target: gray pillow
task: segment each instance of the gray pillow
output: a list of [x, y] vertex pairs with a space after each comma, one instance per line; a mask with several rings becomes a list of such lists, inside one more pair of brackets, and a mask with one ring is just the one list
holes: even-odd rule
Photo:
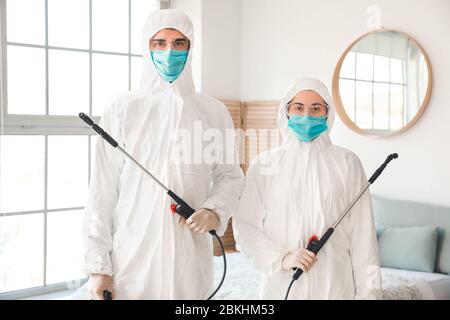
[[437, 248], [438, 227], [387, 227], [377, 226], [377, 230], [378, 242], [381, 266], [385, 267], [409, 270], [429, 272], [434, 272]]

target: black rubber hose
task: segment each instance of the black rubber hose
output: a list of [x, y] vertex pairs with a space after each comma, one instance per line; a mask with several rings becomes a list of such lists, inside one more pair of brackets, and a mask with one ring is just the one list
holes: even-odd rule
[[224, 266], [223, 273], [221, 280], [219, 284], [214, 291], [207, 299], [207, 300], [211, 300], [221, 287], [224, 281], [226, 275], [227, 267], [225, 251], [223, 244], [219, 236], [214, 232], [214, 234], [213, 234], [219, 242], [222, 252]]

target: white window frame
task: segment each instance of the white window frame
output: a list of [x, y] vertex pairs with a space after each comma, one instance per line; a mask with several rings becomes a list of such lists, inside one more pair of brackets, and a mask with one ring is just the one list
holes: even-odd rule
[[[17, 299], [69, 289], [66, 282], [47, 285], [46, 278], [47, 222], [47, 213], [54, 211], [64, 211], [81, 210], [85, 207], [49, 209], [47, 207], [48, 141], [48, 135], [76, 135], [91, 136], [88, 140], [88, 172], [89, 178], [91, 171], [91, 147], [92, 139], [95, 134], [89, 126], [83, 123], [78, 116], [54, 115], [49, 115], [48, 82], [48, 53], [50, 49], [57, 49], [69, 51], [85, 52], [89, 54], [89, 114], [95, 122], [99, 122], [100, 116], [92, 116], [92, 55], [96, 53], [127, 56], [129, 62], [128, 85], [131, 90], [131, 57], [141, 57], [141, 55], [131, 53], [131, 0], [128, 0], [128, 29], [129, 33], [128, 48], [128, 53], [109, 52], [92, 50], [92, 0], [89, 0], [89, 49], [83, 49], [48, 46], [48, 0], [45, 0], [45, 45], [35, 45], [11, 42], [7, 42], [6, 9], [6, 0], [0, 0], [0, 107], [0, 135], [41, 135], [45, 136], [44, 196], [44, 208], [40, 210], [0, 213], [3, 216], [9, 216], [39, 213], [44, 213], [44, 273], [43, 277], [44, 285], [36, 287], [0, 293], [0, 299]], [[45, 49], [46, 99], [45, 105], [46, 109], [46, 115], [20, 115], [7, 113], [7, 49], [8, 45], [40, 48]], [[160, 0], [161, 8], [170, 8], [170, 0]], [[81, 284], [85, 284], [87, 278], [79, 280]]]
[[[89, 49], [78, 49], [63, 47], [48, 46], [48, 37], [47, 0], [45, 0], [45, 45], [35, 45], [12, 42], [7, 42], [6, 17], [6, 0], [0, 0], [1, 18], [0, 32], [1, 42], [0, 62], [1, 80], [1, 106], [0, 134], [92, 134], [91, 129], [76, 116], [56, 115], [49, 115], [48, 82], [48, 53], [50, 49], [58, 49], [68, 51], [84, 52], [89, 54], [89, 114], [95, 122], [99, 120], [100, 116], [92, 116], [92, 54], [108, 54], [119, 55], [128, 57], [129, 69], [129, 75], [128, 84], [130, 90], [131, 88], [131, 61], [132, 57], [141, 57], [141, 54], [131, 54], [131, 1], [128, 0], [129, 8], [129, 34], [128, 53], [123, 53], [93, 50], [92, 47], [92, 0], [89, 1], [89, 9], [90, 13], [89, 22]], [[45, 105], [46, 111], [46, 115], [24, 115], [8, 114], [7, 79], [7, 46], [9, 45], [40, 48], [45, 49], [46, 99]], [[160, 0], [161, 8], [170, 8], [170, 0]]]
[[388, 113], [390, 116], [391, 103], [390, 99], [391, 95], [391, 85], [399, 85], [403, 86], [402, 116], [402, 125], [405, 126], [405, 93], [407, 80], [405, 70], [405, 61], [403, 61], [402, 74], [403, 83], [391, 82], [391, 57], [389, 60], [389, 81], [380, 81], [374, 79], [375, 71], [374, 73], [375, 65], [375, 55], [371, 53], [372, 59], [372, 80], [366, 80], [357, 78], [357, 52], [353, 52], [355, 53], [354, 65], [355, 71], [355, 75], [353, 78], [349, 77], [339, 77], [339, 80], [346, 80], [353, 81], [354, 85], [354, 93], [353, 97], [354, 111], [354, 115], [352, 121], [356, 124], [357, 109], [356, 102], [356, 84], [358, 81], [361, 82], [372, 83], [371, 113], [371, 128], [365, 128], [364, 131], [368, 133], [376, 135], [381, 134], [387, 130], [391, 130], [391, 122], [389, 117], [388, 122], [388, 129], [374, 129], [374, 84], [385, 84], [389, 85], [389, 90], [388, 107], [389, 111]]

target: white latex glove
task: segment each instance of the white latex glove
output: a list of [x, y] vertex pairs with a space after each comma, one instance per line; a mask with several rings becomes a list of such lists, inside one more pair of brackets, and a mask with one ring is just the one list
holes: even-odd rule
[[317, 260], [316, 255], [312, 252], [303, 248], [300, 248], [295, 251], [285, 256], [282, 261], [282, 267], [285, 271], [289, 270], [293, 268], [299, 268], [303, 270], [303, 272], [308, 272], [312, 267]]
[[219, 227], [219, 220], [218, 216], [214, 211], [203, 208], [200, 209], [193, 213], [187, 220], [181, 217], [180, 218], [180, 223], [185, 224], [188, 228], [197, 233], [205, 233], [210, 231]]
[[114, 299], [115, 294], [113, 286], [113, 281], [112, 277], [107, 275], [101, 274], [90, 274], [89, 279], [89, 290], [91, 299], [96, 300], [104, 300], [103, 293], [104, 290], [107, 290], [112, 293], [112, 299]]

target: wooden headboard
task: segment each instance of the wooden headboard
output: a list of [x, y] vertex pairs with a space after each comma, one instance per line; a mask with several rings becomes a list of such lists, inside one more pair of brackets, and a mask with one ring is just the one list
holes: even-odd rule
[[[279, 102], [275, 101], [251, 101], [245, 102], [226, 100], [220, 100], [227, 106], [233, 121], [235, 129], [242, 129], [244, 132], [248, 129], [255, 129], [257, 133], [256, 137], [259, 137], [258, 129], [277, 129], [277, 114]], [[237, 142], [237, 147], [240, 153], [240, 157], [243, 161], [241, 167], [245, 175], [248, 165], [254, 156], [273, 147], [270, 139], [263, 144], [251, 143], [254, 138], [245, 136], [243, 140]], [[227, 229], [223, 237], [221, 237], [226, 252], [232, 252], [237, 251], [233, 234], [232, 225], [232, 219], [230, 219]], [[214, 255], [219, 256], [222, 254], [219, 243], [214, 238]]]

